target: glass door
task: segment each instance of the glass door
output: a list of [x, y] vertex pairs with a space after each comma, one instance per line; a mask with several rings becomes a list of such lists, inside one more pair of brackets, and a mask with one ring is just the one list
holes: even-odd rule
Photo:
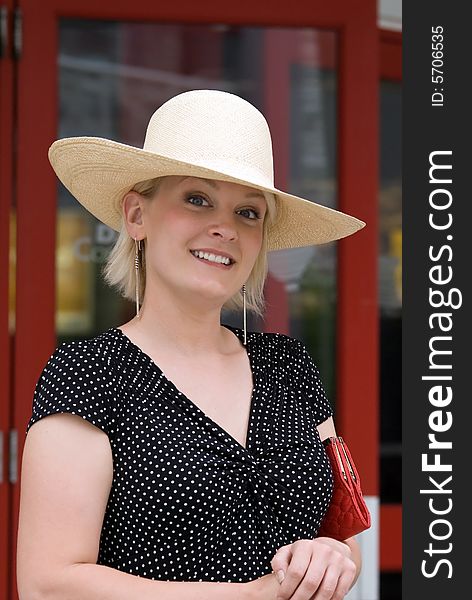
[[[335, 32], [315, 29], [236, 26], [219, 24], [188, 24], [91, 20], [64, 18], [59, 20], [58, 76], [59, 84], [58, 137], [85, 135], [104, 137], [139, 147], [143, 145], [143, 137], [149, 118], [156, 109], [173, 95], [191, 89], [220, 89], [238, 94], [258, 107], [282, 139], [275, 145], [276, 163], [287, 162], [282, 171], [283, 183], [293, 193], [314, 199], [333, 208], [337, 206], [336, 156], [337, 49]], [[105, 284], [101, 275], [105, 259], [117, 237], [117, 233], [93, 217], [59, 184], [56, 224], [56, 333], [58, 342], [90, 336], [132, 319], [134, 307]], [[318, 360], [330, 397], [334, 397], [334, 368], [336, 289], [336, 251], [334, 243], [323, 246], [272, 252], [269, 261], [270, 276], [279, 284], [278, 294], [266, 294], [274, 317], [288, 323], [288, 333], [307, 340]], [[221, 316], [225, 321], [239, 326], [240, 315], [229, 313]], [[249, 329], [265, 329], [266, 323], [252, 320]], [[277, 90], [277, 100], [267, 100], [271, 90]], [[285, 114], [284, 127], [278, 123], [277, 114]]]
[[[338, 428], [348, 437], [365, 474], [363, 480], [367, 496], [378, 497], [377, 454], [377, 333], [376, 306], [377, 118], [376, 114], [377, 52], [376, 6], [373, 0], [354, 7], [344, 1], [299, 3], [295, 14], [291, 5], [281, 5], [275, 15], [271, 1], [227, 6], [212, 0], [195, 5], [185, 2], [164, 5], [146, 0], [132, 2], [81, 0], [20, 0], [20, 45], [16, 66], [16, 143], [15, 148], [16, 248], [14, 303], [16, 318], [11, 330], [12, 420], [18, 435], [18, 465], [35, 384], [44, 363], [60, 342], [94, 335], [131, 318], [134, 307], [105, 284], [99, 272], [117, 234], [97, 221], [58, 183], [46, 156], [50, 144], [58, 137], [90, 134], [142, 147], [145, 127], [153, 111], [170, 97], [187, 89], [214, 88], [235, 92], [256, 105], [267, 117], [273, 138], [276, 186], [358, 216], [370, 224], [370, 229], [340, 243], [271, 253], [266, 293], [268, 308], [263, 320], [251, 320], [247, 327], [264, 331], [278, 331], [304, 340], [320, 369], [327, 392], [335, 408]], [[11, 531], [17, 531], [18, 485], [12, 485]], [[13, 534], [10, 573], [11, 598], [16, 598], [15, 573], [15, 538]], [[241, 326], [239, 314], [221, 315], [226, 323]], [[359, 411], [369, 416], [367, 423], [358, 424]], [[363, 353], [357, 349], [362, 339]]]

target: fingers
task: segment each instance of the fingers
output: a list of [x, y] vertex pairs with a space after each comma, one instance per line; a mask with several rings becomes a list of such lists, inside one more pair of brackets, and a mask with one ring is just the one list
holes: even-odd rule
[[307, 540], [300, 540], [292, 544], [292, 556], [283, 581], [278, 591], [277, 600], [342, 600], [349, 590], [356, 573], [356, 565], [351, 559], [344, 556], [336, 550], [325, 545], [312, 544]]
[[318, 593], [318, 591], [323, 582], [323, 577], [325, 573], [324, 569], [318, 567], [314, 568], [311, 566], [306, 572], [304, 577], [294, 593], [290, 596], [290, 600], [313, 600], [317, 597], [312, 594]]
[[[285, 576], [282, 582], [277, 596], [277, 600], [308, 600], [310, 596], [306, 591], [305, 585], [298, 597], [296, 596], [298, 588], [304, 582], [308, 568], [312, 565], [313, 573], [316, 569], [316, 564], [312, 560], [312, 543], [308, 540], [299, 540], [291, 545], [291, 557], [285, 571]], [[320, 571], [318, 584], [321, 579], [322, 575]], [[311, 587], [311, 594], [315, 588]]]
[[278, 550], [271, 561], [271, 565], [273, 570], [277, 577], [280, 584], [285, 577], [292, 557], [292, 544], [288, 544], [290, 545], [283, 546]]
[[348, 559], [344, 562], [338, 565], [330, 565], [326, 570], [323, 578], [315, 594], [309, 600], [343, 600], [349, 590], [355, 575], [356, 569], [355, 563]]
[[338, 580], [338, 584], [334, 593], [332, 600], [342, 600], [349, 591], [356, 574], [356, 567], [355, 563], [350, 559], [347, 564], [346, 564], [342, 573]]
[[307, 570], [303, 579], [289, 600], [332, 600], [337, 587], [338, 582], [342, 570], [339, 564], [335, 563], [326, 565], [325, 561], [312, 560]]

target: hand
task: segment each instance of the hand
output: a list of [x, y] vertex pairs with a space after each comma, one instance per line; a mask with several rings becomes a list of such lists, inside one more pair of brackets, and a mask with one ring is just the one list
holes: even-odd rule
[[246, 595], [244, 596], [246, 600], [276, 600], [280, 587], [281, 587], [274, 573], [270, 573], [255, 580], [250, 581], [244, 585], [246, 586]]
[[282, 570], [284, 575], [276, 600], [342, 600], [349, 590], [356, 574], [356, 566], [351, 557], [351, 551], [348, 545], [331, 538], [320, 537], [311, 540], [307, 539], [298, 540], [291, 544], [281, 547], [273, 557], [271, 565], [275, 574]]

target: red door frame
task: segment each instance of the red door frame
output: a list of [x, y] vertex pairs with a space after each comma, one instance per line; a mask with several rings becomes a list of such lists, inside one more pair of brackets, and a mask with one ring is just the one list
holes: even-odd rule
[[10, 431], [14, 428], [12, 412], [10, 362], [11, 353], [9, 327], [10, 261], [10, 221], [12, 209], [13, 185], [13, 123], [12, 116], [14, 112], [14, 69], [12, 55], [12, 20], [13, 0], [3, 0], [0, 5], [3, 13], [1, 18], [6, 17], [7, 37], [3, 55], [0, 59], [0, 474], [0, 597], [9, 598], [11, 541], [13, 523], [11, 517], [11, 491], [9, 465], [9, 449]]
[[[255, 3], [250, 0], [229, 4], [208, 0], [203, 0], [196, 5], [189, 0], [182, 0], [178, 3], [156, 3], [151, 0], [117, 0], [99, 3], [94, 0], [20, 0], [23, 16], [23, 49], [19, 64], [17, 196], [18, 200], [17, 245], [16, 331], [13, 354], [14, 425], [18, 432], [18, 463], [20, 467], [26, 424], [30, 415], [33, 389], [41, 368], [56, 346], [55, 329], [55, 269], [56, 179], [47, 159], [47, 149], [57, 135], [57, 21], [59, 17], [198, 23], [210, 22], [252, 25], [328, 28], [339, 32], [339, 66], [338, 147], [339, 209], [354, 214], [368, 223], [368, 227], [351, 238], [338, 242], [338, 299], [337, 370], [338, 375], [337, 428], [350, 442], [356, 460], [362, 467], [364, 492], [370, 496], [378, 496], [378, 338], [377, 283], [378, 101], [378, 38], [376, 0], [354, 3], [349, 0], [334, 0], [328, 3], [317, 0], [282, 3], [275, 12], [273, 2], [265, 0]], [[16, 540], [19, 485], [14, 485], [11, 512], [13, 534], [11, 580], [16, 583]]]

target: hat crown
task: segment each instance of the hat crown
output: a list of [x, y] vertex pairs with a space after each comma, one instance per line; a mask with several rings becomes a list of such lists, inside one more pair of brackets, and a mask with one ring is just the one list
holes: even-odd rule
[[173, 97], [158, 108], [151, 117], [147, 128], [143, 150], [165, 156], [172, 159], [214, 170], [265, 186], [272, 187], [274, 183], [272, 145], [269, 127], [265, 118], [259, 110], [247, 101], [233, 94], [217, 90], [192, 90]]

